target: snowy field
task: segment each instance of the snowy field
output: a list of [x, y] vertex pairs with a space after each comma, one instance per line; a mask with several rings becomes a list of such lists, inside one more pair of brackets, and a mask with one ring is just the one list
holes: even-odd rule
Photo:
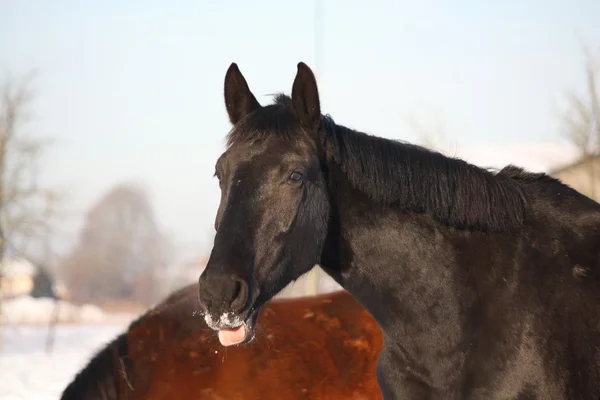
[[[59, 302], [58, 308], [53, 300], [41, 298], [35, 299], [28, 296], [20, 296], [3, 302], [3, 312], [2, 349], [0, 349], [0, 400], [57, 400], [66, 386], [80, 369], [85, 366], [91, 357], [102, 347], [127, 328], [134, 315], [120, 314], [107, 314], [94, 305], [77, 305], [64, 301]], [[53, 351], [46, 355], [45, 348], [48, 333], [48, 323], [50, 319], [61, 322], [55, 326]]]
[[80, 324], [56, 325], [54, 348], [50, 355], [45, 354], [45, 343], [47, 335], [47, 326], [41, 325], [21, 325], [5, 326], [3, 333], [3, 348], [0, 354], [0, 400], [58, 400], [62, 391], [75, 375], [97, 351], [127, 327], [128, 323], [124, 321], [120, 323], [102, 324]]

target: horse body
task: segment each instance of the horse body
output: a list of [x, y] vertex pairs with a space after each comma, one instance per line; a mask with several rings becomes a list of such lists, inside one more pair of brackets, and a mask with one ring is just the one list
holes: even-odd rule
[[360, 302], [376, 320], [385, 336], [377, 367], [378, 380], [384, 399], [600, 399], [600, 205], [546, 174], [531, 174], [511, 165], [495, 173], [420, 147], [375, 137], [338, 125], [330, 117], [321, 115], [316, 79], [308, 67], [300, 62], [290, 97], [279, 95], [273, 105], [260, 106], [235, 63], [230, 66], [225, 79], [225, 103], [233, 128], [228, 135], [228, 146], [215, 167], [223, 194], [215, 222], [216, 236], [209, 262], [200, 279], [200, 304], [211, 329], [221, 332], [241, 332], [245, 344], [253, 340], [257, 311], [290, 282], [318, 264]]
[[[357, 298], [375, 317], [385, 334], [385, 342], [378, 365], [378, 377], [384, 398], [398, 399], [598, 399], [600, 394], [600, 300], [598, 259], [600, 247], [600, 206], [560, 183], [507, 168], [498, 174], [519, 182], [530, 204], [526, 225], [517, 232], [482, 232], [460, 231], [437, 223], [427, 216], [395, 211], [364, 199], [368, 213], [358, 213], [354, 204], [343, 204], [350, 199], [362, 198], [352, 187], [336, 186], [336, 202], [339, 212], [339, 230], [335, 238], [340, 245], [331, 256], [323, 260], [324, 269]], [[372, 240], [372, 226], [378, 226], [379, 240]]]
[[111, 399], [160, 400], [181, 399], [291, 399], [335, 399], [368, 400], [381, 398], [375, 377], [375, 365], [382, 342], [381, 331], [366, 311], [347, 292], [341, 291], [312, 297], [275, 300], [260, 311], [261, 326], [258, 337], [252, 344], [223, 349], [203, 320], [196, 317], [198, 285], [191, 285], [176, 292], [129, 327], [128, 331], [100, 352], [79, 374], [63, 393], [62, 400]]

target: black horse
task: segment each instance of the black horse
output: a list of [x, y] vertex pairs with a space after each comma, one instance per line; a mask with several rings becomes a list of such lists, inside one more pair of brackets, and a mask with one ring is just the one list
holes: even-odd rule
[[200, 301], [207, 323], [218, 332], [223, 345], [247, 343], [253, 338], [257, 311], [279, 291], [318, 263], [372, 314], [384, 333], [384, 344], [377, 366], [378, 382], [384, 399], [600, 399], [600, 205], [548, 175], [529, 173], [512, 165], [493, 172], [421, 147], [367, 135], [336, 124], [329, 116], [321, 115], [316, 79], [308, 66], [300, 62], [290, 97], [279, 95], [273, 104], [263, 107], [257, 101], [235, 63], [230, 66], [225, 77], [225, 103], [233, 128], [228, 135], [227, 149], [215, 164], [222, 194], [215, 224], [216, 234], [209, 262], [200, 279]]

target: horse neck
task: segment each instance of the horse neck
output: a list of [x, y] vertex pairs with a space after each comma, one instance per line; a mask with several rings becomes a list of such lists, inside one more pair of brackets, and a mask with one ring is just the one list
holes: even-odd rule
[[361, 303], [378, 322], [385, 333], [386, 327], [395, 324], [395, 318], [389, 318], [394, 314], [401, 317], [401, 313], [388, 314], [380, 305], [386, 304], [388, 309], [425, 313], [441, 300], [449, 304], [455, 301], [452, 283], [453, 273], [448, 262], [452, 257], [451, 245], [439, 233], [446, 229], [427, 216], [414, 214], [378, 204], [347, 184], [336, 182], [335, 194], [332, 198], [332, 214], [329, 234], [323, 254], [322, 266], [340, 285], [358, 299]]
[[[456, 303], [462, 301], [457, 283], [462, 281], [460, 275], [469, 263], [454, 260], [467, 249], [456, 252], [456, 248], [485, 237], [481, 232], [504, 234], [523, 227], [526, 201], [520, 186], [513, 180], [499, 176], [458, 159], [453, 159], [417, 146], [403, 144], [353, 131], [330, 122], [325, 129], [326, 176], [332, 215], [322, 263], [339, 283], [356, 297], [383, 326], [388, 322], [393, 325], [394, 316], [408, 320], [401, 316], [416, 313], [436, 319], [435, 312], [444, 312], [449, 318], [458, 308]], [[417, 318], [414, 323], [427, 322], [428, 318]]]
[[[331, 157], [327, 158], [327, 178], [331, 209], [330, 226], [324, 248], [321, 266], [343, 287], [354, 296], [375, 319], [384, 333], [395, 341], [408, 343], [434, 325], [441, 332], [452, 329], [451, 323], [458, 317], [460, 298], [455, 283], [459, 265], [451, 261], [455, 253], [451, 242], [448, 237], [454, 235], [458, 240], [465, 234], [442, 224], [431, 215], [384, 201], [371, 195], [363, 188], [356, 186], [356, 179], [349, 179], [343, 154], [337, 153], [338, 158]], [[402, 330], [395, 329], [400, 322], [404, 326]]]

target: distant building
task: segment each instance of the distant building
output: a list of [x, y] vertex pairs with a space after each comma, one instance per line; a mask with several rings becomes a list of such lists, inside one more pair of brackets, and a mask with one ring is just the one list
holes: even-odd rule
[[561, 180], [564, 183], [587, 196], [597, 201], [600, 201], [600, 152], [586, 160], [580, 159], [574, 162], [562, 166], [550, 171], [550, 175]]
[[[54, 298], [61, 293], [57, 293], [57, 288], [54, 277], [50, 274], [48, 270], [23, 258], [17, 257], [6, 257], [0, 264], [0, 280], [1, 294], [2, 298], [9, 298], [22, 295], [29, 295], [33, 297], [47, 297]], [[65, 290], [59, 290], [61, 292]]]

